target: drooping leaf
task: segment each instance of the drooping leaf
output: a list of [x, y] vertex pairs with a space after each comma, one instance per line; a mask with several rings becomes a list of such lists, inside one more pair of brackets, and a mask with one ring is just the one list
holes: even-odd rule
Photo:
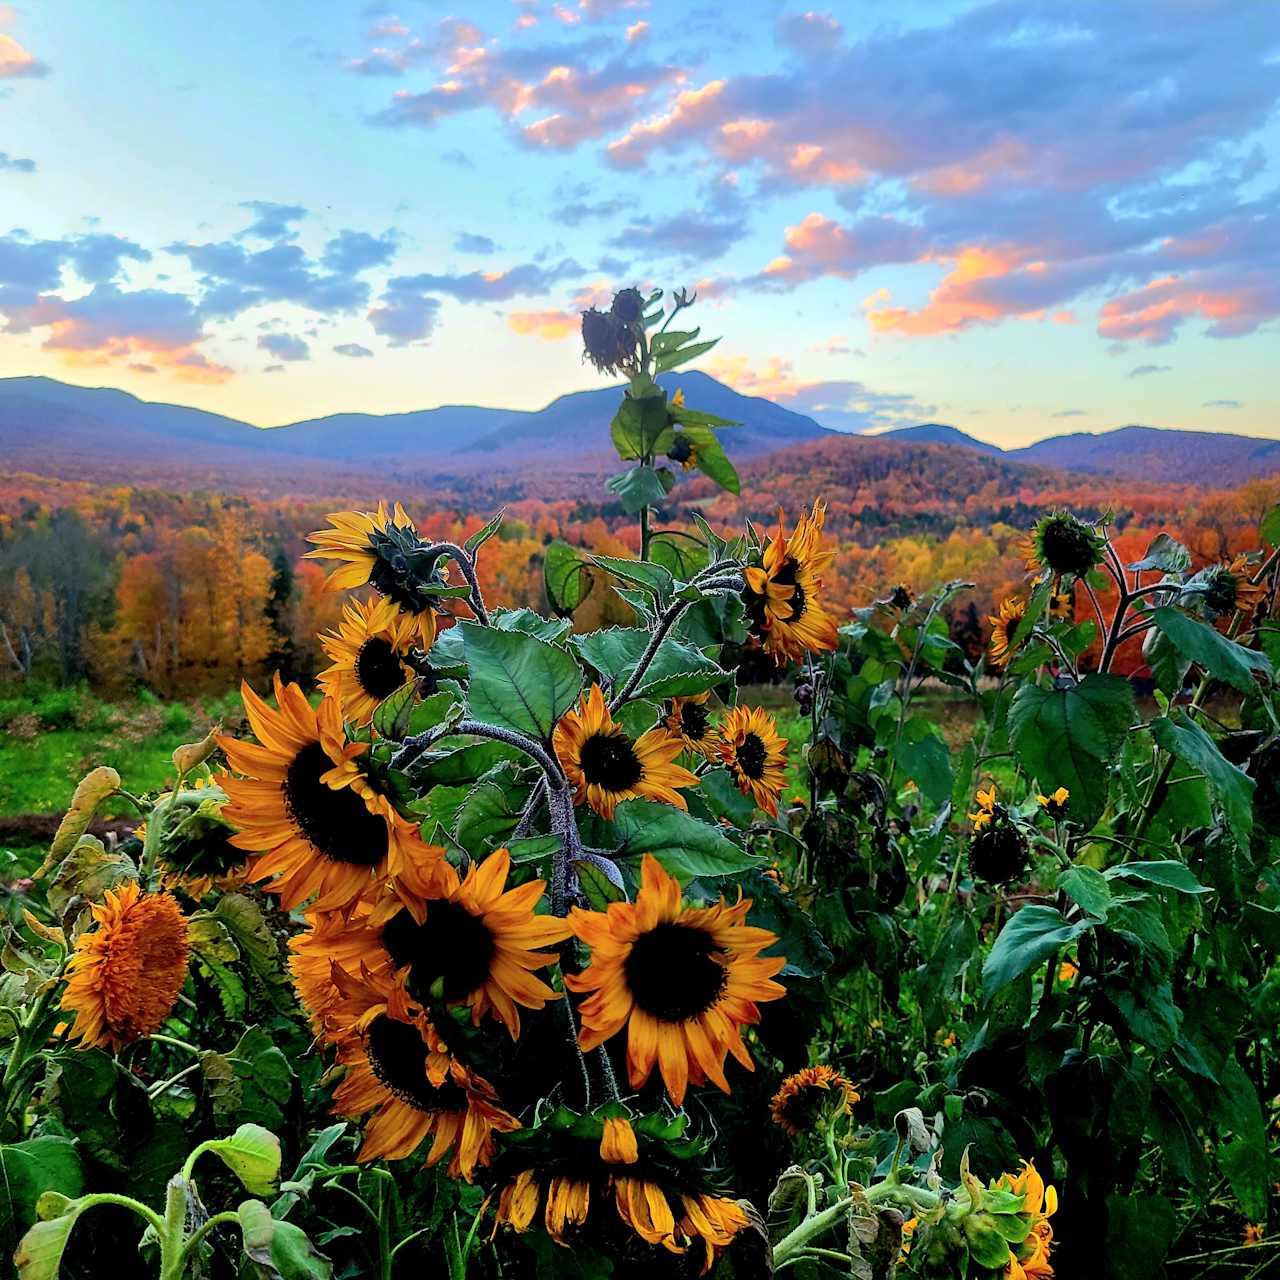
[[1156, 860], [1123, 863], [1107, 869], [1103, 874], [1105, 879], [1110, 880], [1120, 878], [1154, 884], [1183, 893], [1194, 895], [1208, 893], [1213, 891], [1199, 882], [1185, 864], [1175, 860]]
[[633, 516], [646, 507], [660, 506], [665, 500], [670, 486], [663, 481], [662, 474], [649, 465], [639, 465], [610, 477], [607, 482], [608, 489], [618, 495], [624, 512]]
[[657, 357], [654, 362], [655, 372], [659, 374], [680, 366], [712, 349], [718, 342], [719, 338], [700, 342], [693, 343], [677, 350], [665, 352]]
[[1255, 780], [1223, 756], [1218, 746], [1202, 727], [1180, 709], [1169, 716], [1156, 718], [1150, 726], [1156, 744], [1203, 774], [1207, 779], [1237, 842], [1247, 847], [1253, 824], [1253, 799], [1256, 786]]
[[[695, 648], [669, 636], [660, 646], [633, 694], [637, 698], [658, 699], [699, 694], [728, 681], [730, 675]], [[570, 642], [584, 660], [617, 686], [624, 684], [635, 669], [652, 638], [651, 632], [636, 628], [613, 628], [576, 637]]]
[[1169, 574], [1179, 574], [1185, 572], [1191, 565], [1191, 555], [1187, 548], [1167, 533], [1162, 533], [1156, 535], [1149, 544], [1143, 557], [1127, 566], [1132, 572], [1153, 570]]
[[1252, 692], [1258, 685], [1254, 673], [1260, 673], [1270, 679], [1273, 673], [1271, 663], [1264, 653], [1249, 649], [1222, 635], [1212, 626], [1172, 606], [1163, 606], [1153, 611], [1152, 616], [1156, 626], [1182, 656], [1200, 666], [1209, 674], [1246, 693]]
[[502, 508], [487, 522], [478, 530], [467, 538], [463, 544], [465, 549], [474, 555], [484, 543], [497, 533], [504, 518], [505, 508]]
[[471, 716], [480, 721], [517, 730], [540, 741], [549, 741], [557, 720], [573, 705], [581, 689], [582, 675], [577, 664], [565, 650], [526, 634], [461, 622], [464, 650], [470, 674], [468, 701]]
[[267, 1195], [273, 1193], [279, 1177], [281, 1158], [281, 1145], [278, 1137], [260, 1125], [250, 1123], [240, 1125], [229, 1138], [208, 1141], [206, 1150], [218, 1156], [235, 1174], [247, 1191], [255, 1195]]
[[[46, 1135], [11, 1144], [0, 1144], [0, 1256], [10, 1257], [21, 1236], [36, 1222], [36, 1202], [43, 1193], [53, 1190], [71, 1198], [79, 1196], [84, 1190], [84, 1179], [76, 1142], [70, 1137]], [[52, 1274], [32, 1271], [31, 1275]], [[54, 1233], [44, 1233], [50, 1239]]]
[[640, 588], [644, 591], [661, 599], [669, 597], [675, 583], [669, 571], [660, 565], [644, 561], [604, 556], [592, 556], [593, 563], [618, 578]]
[[1092, 674], [1067, 689], [1049, 689], [1025, 683], [1014, 696], [1008, 715], [1011, 742], [1018, 759], [1046, 793], [1065, 785], [1069, 790], [1068, 817], [1085, 828], [1093, 827], [1105, 808], [1109, 786], [1109, 764], [1122, 744], [1133, 715], [1133, 692], [1127, 679], [1111, 674]]
[[1091, 921], [1068, 922], [1057, 908], [1041, 904], [1030, 904], [1016, 911], [1003, 927], [984, 965], [982, 976], [984, 990], [989, 997], [1069, 943], [1094, 925]]
[[266, 1205], [256, 1200], [248, 1200], [239, 1205], [236, 1212], [241, 1229], [245, 1255], [257, 1269], [261, 1280], [331, 1280], [333, 1268], [329, 1260], [316, 1249], [302, 1229], [292, 1223], [275, 1219]]
[[1076, 865], [1064, 870], [1058, 878], [1057, 887], [1064, 892], [1088, 914], [1105, 921], [1111, 902], [1112, 894], [1106, 878], [1094, 868], [1086, 865]]
[[950, 797], [952, 786], [952, 774], [950, 752], [945, 740], [930, 720], [923, 716], [912, 716], [904, 725], [898, 751], [899, 769], [915, 782], [923, 794], [935, 805], [944, 804]]
[[558, 538], [546, 546], [543, 556], [544, 589], [550, 606], [557, 615], [568, 618], [574, 612], [591, 591], [594, 582], [590, 567], [580, 551]]

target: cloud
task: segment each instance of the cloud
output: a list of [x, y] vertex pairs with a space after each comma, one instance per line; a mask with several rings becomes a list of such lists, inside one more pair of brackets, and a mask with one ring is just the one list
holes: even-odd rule
[[358, 343], [343, 343], [332, 347], [335, 353], [351, 358], [370, 358], [374, 356], [374, 352], [368, 348]]
[[0, 150], [0, 173], [6, 172], [23, 173], [27, 174], [35, 172], [37, 168], [36, 162], [32, 159], [16, 157], [12, 157], [7, 153]]
[[711, 261], [720, 257], [745, 236], [747, 229], [745, 219], [731, 218], [718, 220], [696, 210], [688, 211], [656, 219], [641, 215], [606, 243], [613, 247], [631, 250], [649, 255], [676, 257], [687, 263]]
[[565, 259], [550, 268], [534, 263], [522, 264], [508, 269], [485, 272], [476, 271], [459, 274], [441, 274], [425, 273], [410, 277], [397, 277], [389, 282], [389, 286], [420, 293], [445, 293], [463, 302], [504, 301], [520, 295], [542, 294], [561, 281], [583, 276], [585, 270], [573, 260]]
[[140, 363], [162, 368], [184, 381], [220, 383], [232, 377], [232, 370], [212, 361], [197, 349], [206, 336], [195, 308], [185, 295], [154, 289], [123, 291], [113, 284], [98, 284], [83, 296], [70, 300], [53, 294], [42, 294], [27, 305], [0, 307], [7, 320], [6, 332], [19, 334], [43, 329], [48, 331], [42, 347], [59, 354], [66, 363], [79, 366], [115, 363]]
[[1127, 376], [1131, 379], [1154, 375], [1161, 373], [1172, 371], [1172, 366], [1159, 364], [1142, 364], [1132, 369]]
[[469, 232], [460, 232], [454, 240], [454, 248], [459, 252], [475, 254], [490, 254], [496, 251], [498, 246], [492, 239], [486, 236]]
[[240, 205], [255, 214], [254, 222], [237, 234], [237, 238], [254, 238], [271, 241], [294, 239], [297, 233], [293, 224], [300, 221], [309, 214], [303, 206], [282, 204], [265, 201], [244, 201]]
[[374, 236], [364, 232], [343, 230], [327, 243], [321, 261], [322, 265], [332, 272], [342, 275], [352, 275], [379, 266], [385, 265], [393, 259], [397, 250], [399, 238], [395, 231], [389, 231], [380, 236]]
[[0, 32], [0, 80], [9, 79], [43, 77], [49, 73], [49, 67], [39, 60], [18, 42], [15, 38]]
[[310, 347], [304, 339], [291, 334], [279, 333], [260, 335], [257, 340], [258, 348], [266, 351], [278, 360], [286, 362], [297, 362], [310, 360]]
[[830, 14], [809, 11], [802, 14], [790, 15], [781, 19], [778, 24], [777, 34], [779, 42], [805, 58], [811, 58], [830, 54], [839, 47], [843, 30], [840, 23]]
[[559, 311], [553, 309], [537, 311], [513, 311], [507, 315], [507, 323], [513, 332], [526, 336], [533, 336], [550, 341], [561, 340], [580, 332], [581, 318], [577, 312]]
[[1087, 411], [1080, 409], [1070, 409], [1055, 412], [1051, 416], [1054, 418], [1065, 418], [1083, 416], [1087, 416]]
[[423, 288], [411, 277], [397, 277], [390, 280], [377, 305], [370, 309], [367, 317], [375, 332], [388, 339], [391, 346], [400, 347], [426, 341], [433, 331], [441, 304], [438, 299], [427, 295]]
[[1216, 407], [1234, 409], [1243, 408], [1243, 402], [1235, 399], [1217, 399], [1204, 402], [1203, 407]]
[[878, 392], [857, 380], [805, 380], [796, 375], [791, 361], [774, 356], [761, 364], [754, 364], [745, 356], [713, 358], [705, 367], [708, 374], [746, 394], [762, 396], [795, 411], [814, 417], [821, 425], [847, 432], [859, 432], [913, 424], [936, 414], [936, 406], [919, 402], [909, 394]]

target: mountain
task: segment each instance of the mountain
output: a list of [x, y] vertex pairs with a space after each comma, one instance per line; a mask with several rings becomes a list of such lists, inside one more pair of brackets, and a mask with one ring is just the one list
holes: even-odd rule
[[[11, 469], [59, 476], [137, 482], [147, 475], [156, 483], [231, 487], [247, 492], [268, 491], [286, 481], [290, 490], [310, 489], [376, 471], [427, 486], [433, 478], [529, 471], [531, 462], [565, 462], [598, 473], [613, 453], [608, 428], [620, 394], [617, 386], [567, 394], [537, 412], [458, 405], [389, 415], [343, 413], [264, 429], [203, 410], [145, 401], [117, 389], [78, 387], [42, 377], [0, 378], [0, 451]], [[830, 434], [811, 419], [758, 397], [744, 396], [704, 374], [693, 372], [662, 379], [670, 392], [683, 387], [691, 405], [742, 423], [729, 445], [741, 459]]]
[[970, 448], [988, 454], [1000, 454], [1005, 452], [998, 446], [981, 441], [950, 425], [935, 423], [928, 423], [910, 427], [893, 429], [879, 434], [876, 438], [893, 440], [909, 444], [941, 444]]
[[1024, 448], [1006, 453], [1007, 457], [1030, 463], [1082, 472], [1118, 475], [1160, 483], [1197, 483], [1230, 484], [1280, 471], [1280, 441], [1226, 434], [1168, 429], [1133, 425], [1102, 433], [1078, 433], [1046, 439]]

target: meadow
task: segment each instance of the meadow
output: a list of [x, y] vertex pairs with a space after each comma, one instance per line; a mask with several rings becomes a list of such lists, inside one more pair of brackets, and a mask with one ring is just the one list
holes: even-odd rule
[[[619, 465], [598, 508], [422, 509], [394, 494], [364, 505], [277, 504], [86, 487], [73, 504], [8, 511], [0, 553], [15, 571], [3, 614], [13, 671], [0, 690], [0, 850], [4, 850], [0, 1007], [0, 1245], [23, 1280], [93, 1277], [108, 1252], [147, 1276], [311, 1280], [439, 1274], [453, 1280], [682, 1276], [813, 1280], [1269, 1277], [1280, 1263], [1280, 789], [1279, 507], [1258, 483], [1224, 495], [1165, 494], [1123, 514], [1078, 492], [1036, 509], [989, 490], [980, 528], [890, 476], [878, 511], [814, 467], [743, 477], [731, 460], [734, 424], [654, 381], [715, 345], [676, 324], [693, 299], [625, 291], [583, 315], [584, 356], [604, 375], [625, 379], [610, 430]], [[718, 501], [753, 491], [732, 528]]]

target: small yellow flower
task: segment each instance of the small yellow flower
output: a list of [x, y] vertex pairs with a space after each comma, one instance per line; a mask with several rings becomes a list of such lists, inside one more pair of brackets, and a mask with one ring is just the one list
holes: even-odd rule
[[994, 811], [996, 803], [997, 789], [995, 784], [991, 783], [986, 790], [978, 789], [975, 800], [978, 810], [966, 814], [967, 818], [971, 821], [975, 832], [991, 825], [994, 817]]
[[1068, 984], [1074, 980], [1078, 973], [1078, 969], [1076, 965], [1070, 961], [1064, 961], [1059, 965], [1058, 976], [1058, 981], [1063, 984]]
[[1069, 788], [1059, 786], [1051, 795], [1038, 794], [1038, 803], [1048, 816], [1056, 820], [1065, 815], [1070, 795]]
[[685, 404], [684, 394], [682, 388], [678, 388], [670, 399], [669, 403], [671, 407], [679, 408], [683, 408]]
[[1245, 1226], [1242, 1238], [1242, 1244], [1246, 1247], [1255, 1246], [1262, 1243], [1265, 1233], [1263, 1224], [1250, 1223]]

